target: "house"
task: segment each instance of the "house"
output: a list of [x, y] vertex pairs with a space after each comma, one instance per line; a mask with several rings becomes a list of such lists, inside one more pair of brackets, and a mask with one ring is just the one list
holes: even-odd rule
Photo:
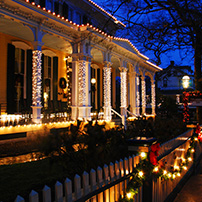
[[[182, 99], [179, 98], [183, 96], [182, 95], [183, 91], [187, 90], [188, 91], [193, 91], [194, 89], [194, 76], [193, 71], [191, 68], [191, 66], [180, 66], [175, 64], [174, 61], [171, 61], [169, 66], [157, 74], [158, 80], [157, 84], [159, 92], [164, 95], [168, 96], [172, 96], [176, 101], [178, 103], [182, 102]], [[189, 85], [187, 89], [184, 89], [183, 86], [182, 79], [185, 75], [189, 76], [190, 80], [189, 81]]]
[[[127, 107], [130, 106], [130, 113], [136, 116], [146, 113], [146, 89], [145, 78], [149, 77], [151, 85], [151, 102], [152, 110], [151, 114], [155, 115], [155, 73], [162, 70], [161, 68], [150, 62], [148, 57], [139, 52], [138, 50], [128, 39], [120, 38], [115, 35], [117, 30], [126, 26], [91, 0], [2, 0], [0, 3], [0, 59], [1, 63], [0, 86], [0, 94], [1, 114], [14, 114], [31, 113], [33, 123], [42, 123], [42, 113], [47, 110], [54, 112], [65, 112], [68, 108], [72, 120], [80, 119], [85, 120], [90, 120], [92, 107], [98, 110], [102, 107], [104, 110], [104, 120], [111, 120], [112, 116], [111, 111], [116, 108], [120, 108], [121, 115], [127, 115]], [[117, 78], [120, 78], [120, 83], [117, 85]]]

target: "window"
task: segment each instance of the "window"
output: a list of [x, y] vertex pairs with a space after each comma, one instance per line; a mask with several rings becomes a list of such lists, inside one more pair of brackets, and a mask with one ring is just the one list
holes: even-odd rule
[[80, 25], [81, 23], [81, 17], [80, 13], [76, 12], [76, 23]]
[[46, 0], [40, 0], [39, 3], [39, 4], [42, 8], [46, 7]]
[[57, 16], [59, 13], [59, 4], [60, 3], [56, 2], [54, 4], [54, 11]]
[[14, 75], [15, 81], [15, 89], [16, 95], [15, 99], [16, 107], [16, 111], [19, 112], [22, 110], [23, 101], [24, 89], [24, 77], [25, 59], [25, 51], [23, 49], [17, 48], [15, 50], [15, 73], [14, 71], [15, 77]]
[[163, 80], [163, 87], [167, 87], [167, 79], [165, 77]]
[[47, 0], [46, 3], [46, 9], [52, 11], [52, 4], [51, 0]]
[[83, 23], [85, 26], [88, 22], [88, 18], [85, 14], [83, 17]]
[[49, 103], [51, 95], [51, 71], [52, 61], [52, 57], [48, 56], [45, 55], [44, 58], [44, 93], [43, 97], [44, 101], [44, 107], [46, 108], [50, 105], [47, 103]]
[[62, 16], [66, 19], [68, 19], [68, 6], [64, 1], [62, 9]]
[[73, 21], [73, 10], [71, 9], [69, 9], [69, 20], [72, 21]]

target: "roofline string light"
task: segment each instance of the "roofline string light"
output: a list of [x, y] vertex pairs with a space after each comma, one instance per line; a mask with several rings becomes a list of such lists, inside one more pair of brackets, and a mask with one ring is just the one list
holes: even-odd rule
[[[73, 25], [74, 26], [78, 27], [82, 27], [86, 26], [92, 29], [100, 34], [101, 34], [106, 37], [110, 39], [113, 39], [119, 41], [124, 41], [128, 43], [135, 51], [139, 56], [144, 58], [145, 60], [149, 60], [149, 58], [143, 54], [139, 52], [139, 51], [132, 43], [129, 39], [117, 37], [112, 36], [103, 31], [96, 27], [88, 23], [86, 25], [82, 24], [80, 25], [73, 22], [69, 20], [64, 18], [63, 16], [57, 15], [56, 16], [55, 12], [50, 12], [52, 11], [48, 10], [44, 7], [43, 8], [39, 5], [36, 5], [35, 2], [29, 2], [29, 0], [25, 0], [25, 2], [29, 3], [33, 6], [35, 6], [40, 9], [49, 13], [50, 14]], [[89, 0], [87, 0], [91, 3], [110, 16], [116, 21], [121, 22], [117, 20], [114, 16], [111, 15], [95, 3], [93, 1]], [[146, 63], [160, 70], [161, 70], [161, 68], [152, 63], [148, 61], [146, 61]]]

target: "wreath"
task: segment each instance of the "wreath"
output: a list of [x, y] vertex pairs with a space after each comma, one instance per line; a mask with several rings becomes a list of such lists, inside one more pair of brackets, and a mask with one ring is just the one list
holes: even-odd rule
[[59, 85], [61, 89], [65, 89], [67, 84], [67, 82], [65, 78], [63, 76], [61, 79], [60, 77], [59, 84]]

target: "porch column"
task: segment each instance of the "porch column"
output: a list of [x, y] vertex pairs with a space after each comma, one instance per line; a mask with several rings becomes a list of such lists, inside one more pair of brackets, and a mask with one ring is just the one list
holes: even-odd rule
[[72, 114], [71, 116], [73, 120], [79, 119], [82, 120], [91, 120], [90, 113], [91, 108], [90, 103], [90, 61], [87, 61], [84, 56], [83, 59], [75, 57], [72, 63], [72, 79], [73, 77], [72, 86], [72, 107], [71, 105], [72, 110]]
[[104, 80], [103, 78], [104, 82], [103, 80], [104, 88], [104, 119], [107, 120], [111, 120], [111, 63], [109, 62], [105, 62], [105, 65], [103, 69], [103, 74]]
[[136, 75], [136, 87], [137, 85], [136, 94], [136, 113], [138, 117], [140, 114], [140, 95], [139, 88], [140, 82], [139, 77], [140, 76]]
[[141, 77], [142, 91], [142, 115], [145, 115], [146, 113], [146, 92], [145, 81], [145, 77], [143, 76]]
[[152, 111], [152, 115], [156, 115], [155, 110], [156, 106], [155, 102], [156, 103], [155, 87], [155, 82], [153, 79], [151, 82], [151, 95], [152, 101], [151, 99]]
[[131, 112], [136, 115], [137, 113], [136, 107], [137, 108], [136, 100], [137, 94], [136, 96], [137, 87], [136, 78], [136, 74], [135, 72], [131, 72], [130, 75], [130, 99]]
[[120, 106], [121, 110], [121, 115], [122, 115], [126, 116], [127, 114], [127, 110], [126, 112], [127, 108], [127, 69], [123, 67], [118, 68], [120, 69], [121, 85], [121, 108]]
[[39, 41], [36, 41], [32, 44], [34, 45], [34, 49], [32, 52], [33, 56], [32, 57], [32, 117], [33, 115], [32, 119], [33, 123], [37, 123], [37, 124], [41, 123], [41, 110], [42, 106], [41, 101], [42, 80], [41, 75], [41, 58], [42, 54], [41, 47], [43, 44], [43, 43]]

